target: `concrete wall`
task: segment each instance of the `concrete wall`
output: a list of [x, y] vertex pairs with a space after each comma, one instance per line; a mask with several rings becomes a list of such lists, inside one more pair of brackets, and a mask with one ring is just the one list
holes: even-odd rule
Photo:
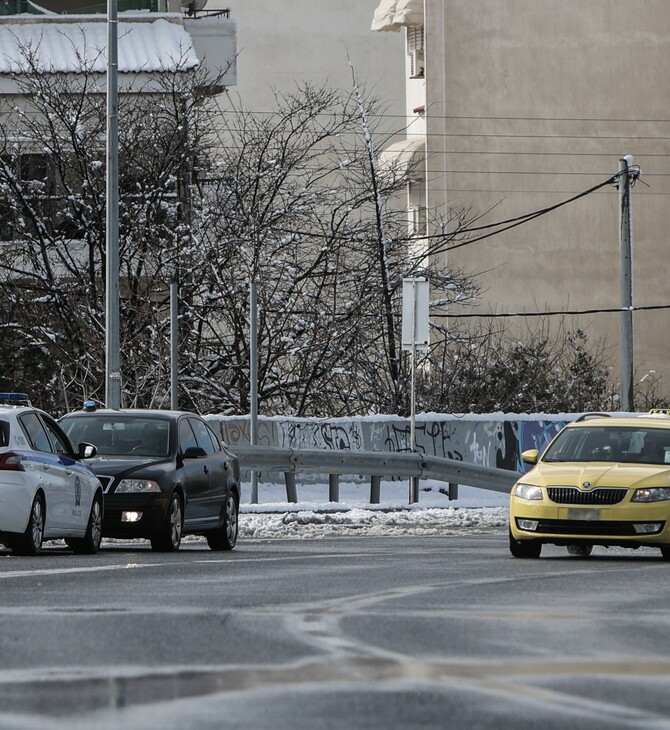
[[[642, 306], [670, 303], [670, 282], [666, 274], [670, 220], [670, 76], [666, 71], [670, 58], [670, 4], [665, 0], [587, 0], [426, 0], [426, 58], [429, 206], [466, 206], [488, 214], [479, 224], [502, 220], [559, 203], [617, 173], [620, 157], [631, 153], [644, 174], [633, 190], [633, 254], [634, 304]], [[559, 310], [619, 307], [619, 206], [617, 189], [609, 186], [555, 212], [507, 232], [450, 253], [449, 264], [480, 274], [485, 294], [479, 311]], [[667, 354], [670, 347], [670, 310], [635, 313], [635, 364], [641, 377], [649, 368], [665, 374], [667, 392], [670, 388], [670, 372]], [[591, 339], [607, 336], [617, 373], [619, 315], [597, 314], [567, 320], [586, 329]]]

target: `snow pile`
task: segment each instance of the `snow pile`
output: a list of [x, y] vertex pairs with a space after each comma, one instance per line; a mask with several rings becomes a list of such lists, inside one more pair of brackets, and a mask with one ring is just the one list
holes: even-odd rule
[[244, 484], [240, 518], [240, 539], [308, 539], [332, 537], [339, 535], [382, 536], [419, 535], [440, 535], [506, 529], [508, 520], [508, 495], [460, 486], [458, 500], [449, 501], [447, 496], [438, 490], [447, 486], [439, 482], [422, 481], [418, 503], [408, 504], [409, 489], [407, 482], [381, 482], [381, 504], [369, 504], [369, 485], [358, 483], [341, 483], [340, 488], [340, 502], [328, 502], [328, 485], [297, 485], [299, 503], [285, 502], [285, 488], [280, 484], [259, 484], [259, 504], [251, 504], [249, 486]]
[[474, 533], [507, 528], [507, 508], [497, 507], [467, 508], [448, 507], [399, 510], [353, 508], [345, 511], [327, 512], [302, 509], [295, 511], [264, 513], [245, 512], [240, 515], [240, 539], [319, 539], [345, 535], [373, 536], [444, 535], [467, 532]]

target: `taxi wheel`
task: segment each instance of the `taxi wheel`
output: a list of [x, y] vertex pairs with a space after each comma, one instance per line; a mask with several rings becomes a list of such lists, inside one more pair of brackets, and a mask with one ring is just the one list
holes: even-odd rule
[[664, 546], [660, 546], [660, 549], [662, 554], [662, 558], [667, 561], [670, 561], [670, 545], [662, 545]]
[[31, 556], [37, 555], [41, 552], [44, 530], [44, 504], [43, 499], [40, 494], [36, 495], [32, 504], [30, 516], [26, 530], [22, 535], [14, 540], [11, 546], [12, 552], [18, 555]]
[[154, 551], [167, 552], [173, 552], [179, 549], [181, 540], [183, 524], [183, 512], [181, 499], [178, 493], [173, 493], [169, 505], [163, 526], [157, 534], [151, 538], [151, 546]]
[[94, 500], [91, 509], [86, 533], [84, 538], [71, 538], [66, 540], [66, 544], [77, 554], [93, 554], [97, 553], [100, 547], [102, 535], [102, 500], [98, 495]]
[[509, 538], [510, 552], [515, 558], [534, 559], [539, 558], [541, 553], [542, 544], [538, 542], [529, 540], [515, 540], [510, 531]]
[[236, 496], [231, 491], [227, 496], [224, 508], [223, 524], [221, 528], [207, 533], [206, 536], [209, 547], [213, 550], [232, 550], [236, 544], [239, 530], [238, 515], [239, 510]]
[[567, 550], [568, 554], [575, 557], [585, 558], [590, 556], [593, 549], [593, 545], [578, 544], [573, 545], [568, 545]]

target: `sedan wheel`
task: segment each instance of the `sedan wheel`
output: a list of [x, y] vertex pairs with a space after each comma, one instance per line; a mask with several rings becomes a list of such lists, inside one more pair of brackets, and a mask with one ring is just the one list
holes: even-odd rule
[[41, 550], [44, 532], [44, 524], [45, 520], [44, 511], [44, 504], [41, 496], [37, 495], [34, 499], [27, 527], [23, 535], [15, 539], [11, 545], [12, 551], [18, 555], [34, 556], [39, 554]]
[[180, 546], [183, 524], [183, 510], [180, 496], [174, 492], [170, 501], [164, 524], [160, 531], [156, 536], [151, 538], [151, 544], [153, 549], [157, 551], [168, 552], [177, 551]]
[[222, 527], [214, 531], [208, 532], [206, 536], [209, 547], [213, 550], [232, 550], [235, 546], [237, 541], [239, 529], [239, 507], [235, 493], [229, 492], [225, 501]]

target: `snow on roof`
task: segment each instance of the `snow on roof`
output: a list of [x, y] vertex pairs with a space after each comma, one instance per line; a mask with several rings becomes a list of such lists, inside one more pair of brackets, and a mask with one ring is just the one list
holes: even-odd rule
[[[47, 72], [76, 73], [86, 68], [93, 72], [105, 73], [107, 66], [107, 24], [103, 22], [86, 22], [58, 23], [33, 23], [0, 25], [0, 74], [25, 73], [31, 70], [27, 58], [34, 59], [33, 68]], [[174, 23], [161, 18], [151, 22], [118, 22], [118, 69], [120, 73], [145, 73], [192, 69], [199, 63], [191, 37], [180, 23]]]

